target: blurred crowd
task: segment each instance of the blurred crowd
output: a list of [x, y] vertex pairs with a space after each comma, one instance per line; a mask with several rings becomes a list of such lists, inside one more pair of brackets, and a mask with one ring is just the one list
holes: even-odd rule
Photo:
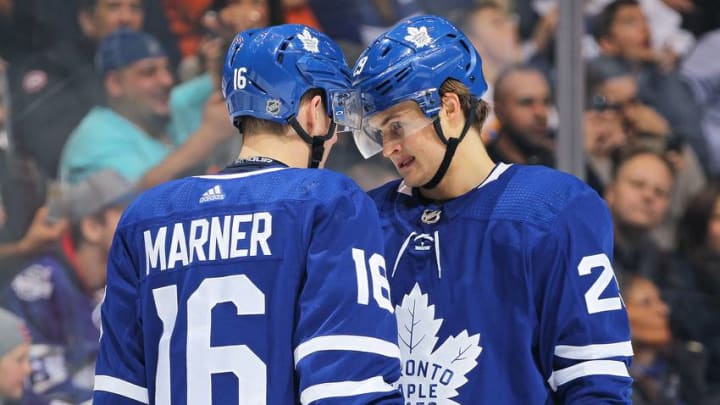
[[[0, 322], [25, 325], [16, 339], [17, 350], [1, 341], [0, 348], [13, 355], [14, 378], [0, 349], [0, 399], [34, 404], [55, 403], [79, 404], [89, 400], [98, 338], [98, 306], [105, 281], [105, 264], [114, 229], [123, 209], [140, 190], [187, 174], [214, 173], [234, 160], [242, 139], [228, 119], [219, 84], [225, 51], [237, 31], [286, 22], [303, 23], [325, 32], [341, 44], [351, 65], [373, 38], [404, 17], [426, 13], [442, 15], [459, 24], [483, 57], [483, 71], [490, 87], [484, 98], [493, 107], [482, 136], [494, 161], [554, 166], [557, 122], [553, 90], [557, 81], [555, 35], [559, 20], [557, 0], [137, 0], [0, 0], [0, 305], [18, 316], [1, 314]], [[585, 0], [585, 34], [582, 40], [586, 89], [583, 138], [586, 167], [584, 178], [606, 201], [615, 222], [614, 268], [629, 315], [635, 355], [632, 370], [635, 404], [720, 404], [720, 231], [720, 62], [720, 2], [713, 0]], [[379, 157], [363, 161], [347, 134], [341, 134], [328, 166], [349, 175], [367, 190], [396, 177], [393, 167]], [[3, 387], [14, 381], [24, 389]]]

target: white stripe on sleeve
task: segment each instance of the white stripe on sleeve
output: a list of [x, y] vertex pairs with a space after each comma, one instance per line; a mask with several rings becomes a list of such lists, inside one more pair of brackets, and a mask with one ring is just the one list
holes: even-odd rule
[[306, 388], [302, 391], [300, 400], [303, 405], [307, 405], [315, 401], [328, 398], [353, 396], [376, 392], [389, 392], [395, 389], [390, 384], [386, 383], [381, 376], [376, 376], [366, 380], [358, 381], [347, 381], [317, 384]]
[[116, 394], [145, 404], [149, 404], [149, 397], [147, 388], [139, 386], [112, 376], [102, 375], [95, 375], [94, 390], [97, 391], [104, 391]]
[[561, 357], [566, 359], [583, 360], [590, 360], [622, 356], [633, 356], [633, 351], [632, 346], [630, 341], [625, 341], [608, 344], [598, 344], [582, 346], [558, 345], [555, 349], [555, 356]]
[[624, 377], [629, 377], [628, 371], [625, 363], [620, 361], [604, 360], [594, 360], [576, 364], [572, 366], [559, 370], [554, 371], [548, 379], [548, 383], [554, 392], [558, 387], [577, 378], [594, 375], [608, 375]]
[[310, 339], [298, 345], [294, 351], [295, 367], [305, 357], [316, 352], [323, 351], [330, 351], [334, 350], [363, 352], [376, 354], [388, 357], [400, 359], [400, 352], [399, 348], [396, 344], [380, 339], [366, 336], [344, 335], [330, 335], [328, 336], [321, 336]]

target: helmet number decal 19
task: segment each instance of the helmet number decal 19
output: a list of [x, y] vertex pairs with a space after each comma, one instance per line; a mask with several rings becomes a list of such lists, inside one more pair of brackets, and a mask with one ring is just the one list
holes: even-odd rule
[[240, 67], [235, 69], [234, 70], [234, 81], [233, 79], [234, 90], [243, 89], [247, 86], [247, 79], [245, 75], [247, 71], [247, 67]]

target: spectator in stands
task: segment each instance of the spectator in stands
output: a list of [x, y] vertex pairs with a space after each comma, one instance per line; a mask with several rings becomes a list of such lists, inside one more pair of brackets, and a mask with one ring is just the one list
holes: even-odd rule
[[207, 73], [218, 74], [210, 70], [215, 59], [207, 53], [224, 54], [227, 49], [212, 49], [228, 44], [237, 33], [252, 28], [266, 27], [270, 22], [270, 0], [164, 0], [164, 6], [171, 20], [173, 30], [178, 34], [183, 48], [183, 59], [179, 71], [180, 81], [186, 81], [196, 76]]
[[[153, 29], [162, 33], [164, 15], [156, 13], [160, 3], [154, 1], [132, 0], [79, 0], [59, 2], [52, 0], [8, 0], [13, 17], [13, 30], [22, 40], [35, 42], [36, 48], [24, 47], [10, 65], [9, 80], [9, 96], [12, 107], [9, 111], [9, 138], [14, 153], [7, 156], [7, 162], [0, 162], [0, 187], [8, 221], [0, 236], [2, 242], [17, 241], [25, 233], [36, 211], [44, 203], [46, 183], [56, 178], [61, 151], [72, 130], [92, 106], [104, 100], [102, 86], [95, 73], [93, 62], [97, 44], [104, 36], [118, 28], [139, 29], [148, 22]], [[25, 22], [20, 15], [32, 14], [31, 23], [41, 25], [46, 21], [50, 26], [20, 27]], [[0, 35], [2, 44], [11, 36]], [[52, 33], [50, 38], [43, 32], [49, 28]], [[82, 35], [67, 35], [76, 31]], [[10, 40], [12, 46], [19, 45]]]
[[[39, 209], [45, 204], [48, 185], [47, 180], [41, 173], [34, 160], [23, 158], [9, 154], [9, 158], [0, 171], [0, 192], [2, 196], [2, 204], [6, 213], [6, 220], [4, 225], [0, 230], [0, 243], [4, 246], [0, 250], [6, 250], [4, 255], [0, 254], [0, 269], [4, 269], [0, 275], [0, 286], [2, 285], [3, 277], [12, 275], [17, 268], [13, 262], [18, 260], [22, 261], [22, 255], [29, 253], [22, 248], [24, 235], [35, 232], [28, 229], [34, 221]], [[35, 246], [41, 249], [44, 242]]]
[[[197, 70], [191, 75], [196, 76], [174, 87], [171, 102], [171, 109], [174, 113], [173, 124], [174, 130], [186, 133], [193, 133], [199, 128], [203, 120], [203, 111], [201, 107], [213, 95], [213, 90], [221, 87], [220, 76], [226, 52], [236, 33], [249, 29], [267, 26], [270, 21], [269, 0], [244, 0], [240, 1], [214, 0], [200, 22], [205, 36], [200, 41], [198, 55], [186, 58], [181, 74], [189, 75], [192, 69]], [[235, 159], [240, 145], [240, 138], [233, 136], [226, 141], [218, 144], [207, 162], [211, 171], [224, 167]]]
[[[551, 11], [538, 22], [532, 36], [525, 42], [521, 41], [517, 23], [517, 16], [513, 15], [496, 0], [482, 0], [467, 8], [458, 10], [461, 28], [468, 36], [477, 50], [483, 55], [483, 71], [490, 83], [494, 83], [499, 73], [511, 66], [520, 63], [527, 63], [537, 67], [545, 67], [546, 62], [539, 59], [551, 42], [554, 35], [558, 17], [557, 10]], [[492, 100], [492, 93], [486, 95]]]
[[494, 101], [495, 113], [499, 123], [497, 134], [491, 137], [487, 150], [493, 161], [500, 161], [508, 163], [539, 164], [551, 167], [555, 164], [554, 153], [555, 143], [549, 123], [550, 110], [552, 106], [549, 84], [541, 72], [534, 68], [526, 66], [514, 66], [502, 72], [498, 77], [495, 84]]
[[5, 310], [0, 308], [0, 405], [4, 404], [6, 400], [17, 400], [21, 399], [25, 382], [31, 370], [29, 360], [30, 338], [23, 322], [13, 314]]
[[33, 221], [25, 235], [18, 241], [6, 243], [0, 243], [0, 260], [12, 256], [23, 256], [36, 253], [48, 244], [53, 243], [57, 241], [67, 225], [66, 221], [62, 219], [56, 222], [50, 222], [48, 219], [48, 207], [41, 207], [35, 214]]
[[62, 148], [70, 134], [91, 107], [103, 101], [102, 86], [95, 73], [94, 60], [97, 45], [105, 36], [121, 27], [138, 31], [144, 24], [143, 0], [82, 0], [76, 17], [84, 35], [74, 40], [69, 40], [48, 48], [37, 54], [33, 54], [16, 64], [11, 64], [9, 73], [10, 93], [12, 100], [12, 139], [17, 153], [34, 159], [44, 174], [55, 179]]
[[708, 349], [710, 359], [708, 380], [713, 388], [720, 391], [720, 335], [715, 331], [720, 330], [720, 182], [716, 181], [707, 186], [691, 199], [683, 216], [678, 225], [678, 253], [667, 284], [663, 289], [663, 293], [671, 297], [674, 306], [677, 302], [678, 310], [673, 313], [673, 326], [686, 336], [700, 340]]
[[633, 389], [633, 404], [639, 405], [662, 404], [706, 404], [717, 403], [717, 396], [712, 400], [703, 376], [707, 365], [707, 355], [702, 344], [695, 341], [685, 341], [673, 338], [669, 324], [669, 307], [661, 297], [657, 287], [650, 279], [634, 274], [626, 274], [618, 277], [621, 292], [628, 312], [634, 355], [629, 374], [634, 378]]
[[[483, 1], [468, 9], [462, 10], [462, 16], [460, 16], [460, 27], [470, 40], [474, 46], [483, 57], [483, 73], [489, 83], [495, 83], [498, 76], [502, 71], [521, 62], [523, 58], [522, 50], [515, 20], [497, 3], [492, 1]], [[491, 102], [493, 95], [493, 86], [489, 86], [485, 95]]]
[[586, 182], [602, 196], [605, 188], [612, 180], [612, 174], [614, 166], [622, 150], [627, 147], [627, 136], [623, 125], [622, 116], [605, 98], [594, 95], [590, 95], [587, 100], [583, 117], [585, 135], [584, 140], [584, 148], [586, 160]]
[[634, 150], [622, 159], [616, 167], [612, 183], [605, 189], [605, 198], [613, 218], [615, 231], [614, 266], [616, 274], [630, 273], [642, 275], [655, 281], [659, 276], [657, 272], [660, 264], [665, 260], [666, 254], [651, 237], [651, 232], [660, 225], [668, 213], [674, 174], [673, 166], [663, 155], [647, 150]]
[[62, 212], [66, 214], [71, 225], [69, 230], [63, 237], [58, 251], [38, 255], [20, 272], [2, 292], [2, 305], [24, 319], [33, 339], [31, 388], [33, 392], [49, 401], [54, 400], [77, 404], [92, 398], [94, 363], [98, 351], [99, 329], [99, 304], [105, 284], [107, 258], [116, 225], [125, 207], [134, 194], [132, 186], [116, 173], [111, 171], [100, 171], [69, 189], [62, 197]]
[[600, 57], [590, 62], [587, 69], [588, 83], [588, 93], [594, 98], [603, 100], [608, 107], [616, 110], [622, 118], [624, 127], [628, 137], [629, 148], [649, 148], [666, 156], [674, 165], [676, 177], [671, 195], [671, 203], [670, 214], [666, 218], [662, 226], [654, 232], [654, 236], [664, 249], [672, 250], [674, 246], [675, 225], [684, 210], [689, 198], [703, 187], [706, 181], [702, 167], [694, 151], [685, 141], [684, 137], [673, 130], [668, 121], [651, 106], [643, 102], [639, 96], [637, 80], [627, 63], [617, 59]]
[[619, 59], [627, 63], [637, 79], [637, 97], [657, 110], [668, 122], [674, 133], [688, 141], [704, 166], [707, 167], [706, 150], [705, 143], [700, 124], [700, 111], [687, 84], [681, 79], [676, 69], [676, 58], [667, 61], [666, 54], [656, 52], [652, 49], [650, 34], [646, 18], [637, 0], [615, 0], [606, 6], [596, 17], [593, 23], [593, 34], [600, 48], [602, 57]]
[[[681, 69], [683, 76], [690, 83], [693, 93], [701, 108], [703, 133], [708, 147], [708, 160], [710, 173], [714, 176], [720, 177], [720, 66], [717, 62], [717, 54], [720, 47], [720, 28], [709, 32], [699, 39], [697, 45], [682, 62]], [[718, 3], [718, 17], [720, 23], [720, 3]]]
[[[63, 151], [60, 166], [60, 172], [63, 179], [74, 182], [102, 168], [113, 168], [131, 182], [137, 182], [152, 169], [163, 174], [155, 177], [155, 183], [171, 179], [202, 163], [212, 151], [217, 143], [232, 136], [233, 128], [226, 118], [225, 105], [218, 90], [207, 100], [202, 123], [193, 134], [175, 128], [172, 121], [179, 115], [172, 109], [175, 104], [171, 95], [173, 80], [164, 51], [158, 42], [148, 34], [134, 31], [118, 30], [104, 39], [100, 46], [97, 61], [99, 71], [102, 75], [107, 96], [107, 107], [95, 106], [85, 117], [73, 132]], [[174, 153], [180, 153], [183, 158], [167, 162], [173, 147], [183, 145]]]
[[[523, 61], [523, 50], [518, 35], [516, 22], [500, 4], [494, 1], [482, 1], [471, 7], [457, 10], [458, 25], [468, 37], [474, 46], [483, 57], [483, 72], [488, 83], [488, 89], [482, 97], [492, 106], [494, 90], [494, 84], [499, 74], [504, 70]], [[492, 108], [483, 128], [482, 135], [485, 140], [489, 139], [492, 133], [496, 133], [499, 125]]]

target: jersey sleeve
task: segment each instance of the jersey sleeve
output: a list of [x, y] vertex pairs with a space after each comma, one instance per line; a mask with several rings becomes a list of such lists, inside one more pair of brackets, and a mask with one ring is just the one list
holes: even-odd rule
[[148, 404], [148, 393], [143, 355], [142, 331], [139, 322], [138, 293], [139, 269], [131, 257], [127, 234], [121, 220], [109, 254], [107, 270], [107, 284], [101, 310], [101, 329], [100, 348], [96, 366], [93, 403], [113, 405], [120, 404], [136, 405], [141, 403]]
[[356, 186], [348, 192], [341, 193], [331, 201], [315, 207], [306, 265], [306, 279], [299, 298], [299, 314], [296, 326], [294, 357], [296, 372], [299, 382], [300, 400], [301, 404], [402, 404], [402, 395], [392, 386], [400, 377], [400, 353], [397, 343], [397, 325], [390, 300], [390, 290], [386, 275], [382, 237], [377, 212], [373, 202]]
[[539, 356], [542, 370], [549, 385], [560, 403], [630, 403], [632, 381], [628, 372], [632, 354], [627, 313], [619, 292], [612, 265], [613, 230], [611, 217], [604, 203], [597, 194], [588, 189], [582, 192], [561, 211], [556, 221], [534, 246], [532, 261], [536, 288], [536, 300], [540, 321], [539, 338]]

